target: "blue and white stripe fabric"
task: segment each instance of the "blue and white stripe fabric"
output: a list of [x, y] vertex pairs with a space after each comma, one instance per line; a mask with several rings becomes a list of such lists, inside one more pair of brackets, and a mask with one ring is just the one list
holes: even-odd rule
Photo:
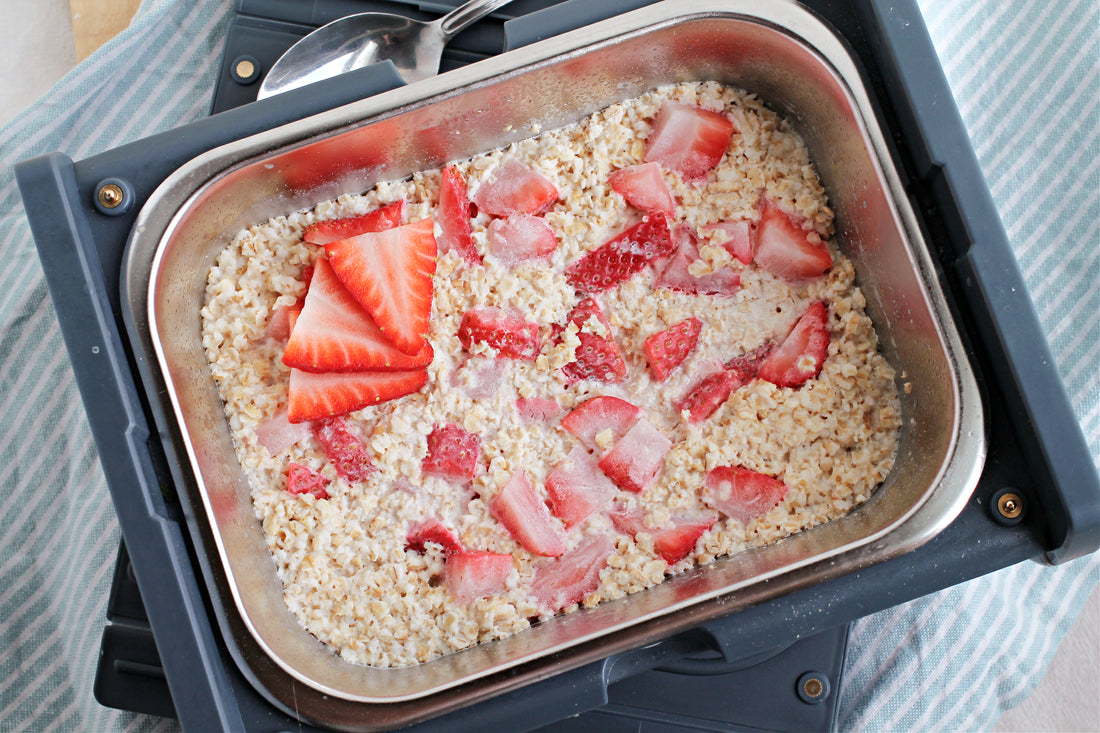
[[[91, 688], [119, 534], [116, 520], [10, 166], [20, 160], [59, 149], [77, 160], [204, 116], [208, 107], [227, 23], [232, 12], [232, 0], [162, 0], [146, 3], [131, 27], [76, 68], [31, 109], [0, 131], [0, 449], [0, 725], [4, 731], [88, 730], [93, 731], [171, 730], [175, 722], [107, 709], [94, 702]], [[1100, 8], [1095, 1], [919, 0], [1076, 412], [1095, 460], [1100, 465], [1100, 54]], [[1100, 556], [1092, 555], [1053, 569], [1028, 562], [860, 620], [854, 626], [841, 697], [841, 730], [980, 730], [993, 728], [1002, 711], [1019, 703], [1039, 681], [1057, 646], [1100, 578]]]

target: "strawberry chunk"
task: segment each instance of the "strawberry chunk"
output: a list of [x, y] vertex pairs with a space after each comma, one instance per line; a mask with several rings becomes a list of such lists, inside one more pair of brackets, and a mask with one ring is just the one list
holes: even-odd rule
[[747, 265], [753, 261], [755, 250], [755, 239], [752, 221], [747, 219], [732, 221], [725, 221], [703, 226], [706, 231], [718, 232], [718, 243], [726, 249], [732, 257]]
[[508, 580], [515, 571], [512, 555], [478, 551], [465, 551], [452, 554], [446, 560], [444, 572], [444, 585], [455, 600], [465, 603], [495, 594], [503, 590]]
[[495, 219], [488, 225], [488, 239], [489, 249], [501, 264], [507, 267], [529, 260], [544, 260], [549, 258], [558, 247], [558, 240], [552, 228], [542, 217], [524, 213], [516, 213], [503, 218]]
[[277, 342], [284, 342], [288, 340], [302, 309], [300, 302], [289, 305], [280, 306], [273, 309], [265, 328], [264, 337]]
[[663, 213], [648, 214], [639, 222], [573, 262], [566, 270], [567, 281], [581, 292], [594, 293], [609, 289], [624, 282], [653, 262], [667, 257], [675, 251], [667, 218]]
[[335, 274], [398, 350], [410, 355], [418, 354], [423, 348], [427, 333], [432, 301], [432, 277], [435, 271], [437, 247], [430, 218], [378, 232], [368, 233], [324, 245], [326, 253]]
[[663, 466], [665, 456], [672, 446], [672, 441], [644, 418], [638, 420], [599, 462], [598, 466], [605, 473], [621, 488], [627, 491], [640, 492], [653, 482]]
[[480, 356], [468, 357], [460, 368], [452, 374], [452, 384], [461, 388], [465, 395], [473, 399], [488, 399], [494, 397], [504, 385], [507, 363], [502, 359]]
[[333, 372], [316, 374], [292, 368], [289, 383], [288, 420], [295, 423], [339, 416], [416, 392], [427, 383], [427, 372], [423, 370], [384, 372]]
[[443, 169], [439, 201], [439, 222], [441, 233], [438, 243], [443, 252], [453, 251], [459, 254], [468, 264], [475, 265], [482, 264], [482, 259], [473, 241], [470, 214], [470, 203], [465, 180], [455, 166], [449, 166]]
[[609, 537], [600, 535], [591, 538], [568, 553], [550, 561], [543, 561], [536, 566], [532, 587], [532, 593], [539, 606], [551, 612], [555, 612], [567, 606], [580, 602], [599, 587], [600, 575], [614, 549], [614, 545]]
[[475, 344], [485, 344], [495, 350], [497, 358], [510, 358], [534, 361], [542, 347], [537, 324], [525, 320], [522, 314], [518, 310], [491, 306], [478, 306], [471, 309], [464, 314], [458, 330], [458, 337], [463, 347], [469, 352]]
[[259, 424], [255, 429], [256, 441], [273, 455], [277, 455], [299, 442], [311, 433], [310, 423], [290, 423], [287, 412], [285, 408], [270, 418]]
[[714, 525], [717, 518], [710, 516], [690, 519], [681, 518], [674, 521], [675, 526], [657, 531], [653, 536], [654, 548], [658, 555], [671, 566], [683, 559], [694, 550], [696, 544], [700, 537]]
[[612, 189], [621, 195], [631, 205], [643, 211], [664, 213], [670, 217], [675, 214], [676, 202], [672, 192], [664, 178], [659, 163], [651, 162], [626, 167], [613, 172], [609, 175], [608, 182]]
[[740, 273], [725, 267], [699, 277], [691, 273], [690, 268], [700, 257], [696, 235], [688, 225], [681, 225], [673, 236], [677, 248], [675, 254], [654, 280], [654, 286], [697, 295], [704, 294], [731, 297], [737, 293], [740, 285]]
[[340, 282], [327, 262], [321, 258], [316, 265], [310, 288], [283, 355], [283, 362], [288, 366], [310, 372], [363, 371], [400, 371], [427, 367], [434, 355], [432, 348], [426, 340], [415, 355], [409, 355], [399, 350], [387, 339], [371, 317]]
[[674, 404], [677, 410], [690, 412], [688, 423], [697, 424], [708, 419], [720, 406], [726, 402], [730, 395], [747, 381], [742, 373], [737, 370], [722, 369], [703, 378], [689, 389], [688, 393]]
[[548, 210], [559, 197], [559, 193], [555, 186], [546, 177], [513, 158], [507, 158], [498, 166], [489, 179], [475, 190], [471, 197], [480, 210], [495, 217], [503, 217], [518, 213], [539, 214]]
[[321, 245], [360, 235], [365, 233], [376, 232], [399, 226], [403, 221], [406, 202], [402, 199], [359, 216], [319, 222], [309, 226], [303, 233], [304, 242]]
[[288, 492], [295, 495], [308, 493], [313, 495], [316, 499], [328, 499], [329, 495], [325, 489], [330, 482], [327, 478], [302, 465], [292, 462], [288, 466], [287, 482], [286, 487]]
[[338, 417], [316, 422], [313, 426], [313, 434], [321, 446], [326, 457], [333, 466], [339, 476], [350, 482], [362, 481], [372, 474], [375, 469], [367, 447], [362, 440], [349, 431], [345, 421]]
[[481, 444], [480, 437], [454, 424], [435, 426], [427, 438], [427, 454], [422, 463], [422, 474], [454, 481], [465, 482], [473, 479], [477, 468]]
[[561, 418], [563, 409], [556, 401], [546, 398], [535, 397], [531, 398], [517, 398], [513, 404], [523, 424], [549, 424]]
[[567, 324], [575, 324], [580, 330], [577, 335], [580, 342], [575, 351], [574, 360], [562, 367], [562, 371], [566, 376], [570, 384], [587, 379], [611, 383], [621, 382], [627, 374], [626, 363], [618, 346], [611, 335], [610, 322], [603, 313], [595, 299], [586, 297], [572, 310], [567, 318]]
[[[576, 437], [591, 450], [601, 451], [601, 442], [606, 446], [617, 442], [638, 420], [642, 415], [642, 409], [618, 397], [606, 395], [589, 399], [572, 410], [562, 421], [562, 427]], [[605, 430], [609, 432], [606, 440], [596, 438]]]
[[664, 381], [674, 369], [679, 366], [695, 347], [702, 329], [702, 322], [697, 318], [688, 318], [663, 331], [651, 335], [644, 341], [644, 349], [650, 368], [657, 380]]
[[767, 341], [760, 346], [744, 354], [734, 357], [725, 363], [725, 369], [738, 371], [746, 382], [756, 377], [763, 362], [774, 350], [775, 344], [771, 341]]
[[666, 101], [662, 105], [653, 123], [653, 127], [646, 144], [645, 162], [658, 162], [667, 169], [678, 171], [686, 181], [701, 180], [720, 162], [736, 129], [734, 123], [727, 117], [719, 113], [676, 102]]
[[806, 221], [783, 209], [766, 197], [762, 197], [760, 205], [760, 220], [757, 226], [754, 259], [756, 263], [776, 276], [792, 282], [800, 282], [821, 276], [832, 265], [832, 258], [828, 247]]
[[546, 487], [552, 513], [562, 520], [567, 529], [580, 523], [594, 512], [609, 504], [617, 492], [617, 487], [600, 469], [586, 450], [580, 445], [573, 447], [567, 457], [557, 464], [546, 478]]
[[655, 531], [646, 527], [643, 515], [640, 509], [628, 507], [622, 504], [616, 504], [606, 513], [614, 527], [620, 532], [633, 537], [642, 532], [651, 533]]
[[753, 519], [771, 510], [784, 498], [788, 489], [786, 485], [774, 478], [739, 466], [718, 466], [710, 471], [704, 480], [703, 499], [708, 505], [716, 509], [726, 516], [737, 520], [746, 525]]
[[830, 337], [828, 326], [828, 312], [822, 301], [812, 303], [780, 345], [771, 352], [759, 367], [759, 377], [782, 387], [797, 387], [818, 375], [827, 356]]
[[406, 534], [405, 550], [425, 553], [427, 543], [434, 543], [440, 545], [446, 553], [462, 552], [464, 549], [457, 535], [437, 518], [429, 517], [410, 526]]
[[565, 552], [565, 536], [560, 521], [552, 516], [545, 502], [541, 500], [524, 472], [520, 470], [515, 473], [490, 504], [490, 514], [501, 523], [521, 546], [533, 553], [546, 556], [558, 556]]

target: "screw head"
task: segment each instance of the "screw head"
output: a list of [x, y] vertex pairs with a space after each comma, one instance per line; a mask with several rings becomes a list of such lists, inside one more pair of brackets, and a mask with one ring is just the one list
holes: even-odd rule
[[825, 674], [810, 670], [799, 677], [796, 684], [796, 692], [801, 701], [811, 705], [820, 703], [827, 699], [831, 691], [831, 687], [829, 679]]
[[1004, 526], [1014, 526], [1023, 521], [1027, 506], [1027, 502], [1023, 494], [1011, 487], [1006, 487], [995, 492], [991, 498], [989, 506], [989, 513], [994, 521]]
[[118, 208], [125, 200], [125, 194], [121, 186], [115, 183], [109, 183], [100, 187], [97, 193], [98, 202], [104, 207], [110, 209]]
[[229, 66], [230, 75], [233, 81], [241, 85], [248, 85], [256, 81], [260, 76], [260, 62], [255, 58], [248, 55], [242, 55], [234, 59]]

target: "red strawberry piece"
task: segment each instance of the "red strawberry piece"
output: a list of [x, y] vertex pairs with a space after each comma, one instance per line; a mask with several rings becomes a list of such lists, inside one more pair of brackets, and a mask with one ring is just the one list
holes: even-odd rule
[[432, 348], [426, 340], [417, 354], [411, 356], [400, 351], [386, 338], [370, 316], [336, 277], [328, 263], [318, 259], [311, 285], [283, 355], [283, 363], [290, 367], [312, 372], [363, 371], [399, 371], [422, 368], [430, 363], [434, 355]]
[[285, 342], [290, 336], [302, 308], [300, 303], [280, 306], [273, 309], [265, 328], [264, 337], [277, 342]]
[[566, 528], [573, 527], [610, 502], [617, 492], [617, 487], [598, 467], [594, 460], [584, 448], [578, 445], [573, 447], [567, 457], [557, 464], [546, 478], [546, 487], [552, 513], [564, 522]]
[[666, 215], [659, 213], [646, 215], [642, 220], [593, 250], [589, 251], [571, 264], [566, 270], [567, 281], [581, 292], [594, 293], [609, 289], [624, 282], [653, 262], [668, 257], [675, 249]]
[[503, 217], [518, 213], [539, 214], [547, 211], [558, 198], [559, 193], [555, 186], [544, 176], [514, 158], [507, 158], [498, 166], [489, 179], [475, 190], [471, 197], [479, 209], [492, 216]]
[[556, 401], [546, 398], [535, 397], [533, 398], [519, 398], [514, 401], [514, 406], [521, 420], [525, 424], [539, 423], [546, 424], [554, 422], [562, 416], [563, 409]]
[[690, 270], [691, 265], [700, 259], [700, 255], [696, 236], [689, 225], [681, 225], [673, 236], [677, 246], [676, 252], [654, 281], [655, 286], [692, 294], [704, 294], [730, 297], [736, 294], [740, 285], [740, 273], [725, 267], [702, 276], [693, 275]]
[[642, 532], [650, 533], [654, 531], [646, 527], [641, 509], [627, 507], [621, 504], [616, 504], [607, 514], [614, 527], [620, 532], [633, 537]]
[[802, 218], [784, 210], [766, 197], [762, 197], [760, 205], [760, 220], [757, 226], [754, 259], [756, 263], [773, 274], [788, 281], [799, 282], [819, 277], [832, 265], [832, 259], [828, 247]]
[[767, 512], [776, 506], [786, 494], [788, 487], [774, 478], [739, 466], [719, 466], [709, 472], [704, 481], [703, 499], [709, 505], [728, 517], [735, 519], [746, 525], [754, 518]]
[[425, 553], [427, 543], [434, 543], [439, 545], [448, 553], [462, 552], [464, 548], [456, 534], [438, 519], [431, 516], [410, 526], [406, 534], [405, 550]]
[[318, 222], [308, 227], [303, 234], [304, 240], [309, 243], [321, 245], [360, 235], [365, 233], [376, 232], [399, 226], [404, 218], [405, 202], [403, 199], [386, 205], [360, 216]]
[[316, 499], [328, 499], [329, 495], [325, 489], [330, 482], [327, 478], [302, 465], [291, 462], [288, 467], [287, 482], [286, 487], [288, 492], [295, 495], [308, 493], [313, 495]]
[[326, 457], [333, 466], [339, 476], [350, 482], [362, 481], [370, 475], [375, 469], [367, 447], [359, 437], [350, 432], [345, 421], [341, 417], [316, 422], [313, 426], [313, 434], [321, 446]]
[[738, 371], [746, 382], [756, 377], [763, 362], [772, 352], [775, 347], [774, 342], [768, 341], [760, 346], [746, 353], [731, 359], [724, 364], [726, 369]]
[[364, 234], [324, 245], [329, 261], [338, 278], [371, 316], [386, 337], [402, 352], [413, 356], [422, 350], [428, 330], [432, 299], [432, 277], [435, 271], [437, 247], [431, 219], [424, 219], [414, 223], [378, 232]]
[[747, 381], [742, 373], [737, 370], [723, 369], [705, 377], [690, 388], [687, 394], [675, 404], [678, 411], [687, 410], [690, 414], [688, 421], [692, 424], [697, 424], [706, 420], [727, 400], [732, 393]]
[[292, 368], [289, 383], [288, 420], [295, 423], [339, 416], [416, 392], [426, 384], [428, 376], [425, 370], [385, 372], [346, 372], [312, 373]]
[[609, 537], [600, 535], [593, 537], [569, 552], [553, 560], [540, 562], [536, 567], [532, 585], [532, 594], [540, 606], [552, 612], [581, 601], [599, 587], [600, 575], [615, 547]]
[[695, 347], [702, 329], [702, 321], [696, 318], [689, 318], [665, 330], [649, 336], [644, 343], [644, 349], [650, 368], [657, 380], [664, 381], [674, 369], [679, 366]]
[[478, 551], [466, 551], [453, 553], [447, 558], [444, 571], [444, 584], [450, 594], [460, 603], [465, 603], [495, 594], [503, 590], [508, 580], [515, 570], [512, 555]]
[[707, 225], [703, 229], [720, 232], [719, 237], [721, 241], [717, 242], [727, 250], [732, 257], [747, 265], [753, 261], [755, 246], [755, 239], [752, 221], [747, 219], [732, 221], [725, 221]]
[[480, 437], [454, 424], [435, 426], [427, 438], [427, 454], [422, 463], [422, 474], [454, 481], [464, 482], [472, 479], [476, 472], [480, 451], [481, 442]]
[[827, 356], [830, 337], [828, 326], [828, 312], [823, 302], [815, 301], [806, 311], [780, 345], [774, 349], [760, 365], [758, 376], [781, 387], [797, 387], [818, 375]]
[[465, 180], [455, 166], [449, 166], [443, 169], [439, 201], [439, 221], [441, 233], [438, 243], [442, 251], [455, 251], [469, 264], [476, 265], [482, 264], [482, 259], [476, 248], [472, 236], [472, 227], [470, 217], [470, 203]]
[[654, 548], [658, 555], [671, 566], [677, 563], [693, 551], [699, 538], [712, 527], [717, 519], [713, 516], [696, 518], [679, 518], [673, 521], [675, 526], [659, 530], [653, 533]]
[[614, 445], [610, 451], [599, 462], [599, 468], [605, 473], [621, 488], [628, 491], [639, 492], [646, 488], [654, 480], [664, 464], [664, 457], [672, 446], [672, 441], [644, 418], [637, 421]]
[[[574, 359], [561, 368], [570, 383], [589, 379], [611, 383], [620, 382], [625, 378], [627, 371], [626, 363], [618, 346], [611, 335], [611, 325], [594, 298], [585, 298], [572, 310], [567, 318], [567, 324], [575, 324], [580, 330], [577, 335], [580, 342], [575, 351]], [[591, 322], [593, 317], [601, 326], [597, 329]]]
[[671, 217], [675, 214], [676, 202], [672, 192], [664, 178], [659, 163], [653, 162], [625, 167], [609, 174], [608, 182], [612, 189], [619, 194], [634, 207], [647, 212], [661, 212]]
[[572, 410], [562, 421], [562, 427], [576, 437], [591, 450], [600, 450], [595, 436], [605, 430], [611, 430], [611, 443], [617, 442], [638, 420], [642, 415], [642, 410], [636, 406], [617, 397], [606, 395], [589, 399]]
[[667, 100], [662, 105], [653, 123], [653, 127], [646, 144], [645, 162], [659, 162], [666, 169], [678, 171], [686, 181], [700, 180], [720, 162], [736, 129], [734, 123], [727, 117], [719, 113]]
[[277, 455], [306, 438], [312, 432], [309, 423], [293, 423], [289, 422], [287, 410], [283, 409], [257, 426], [255, 432], [258, 443], [265, 448], [273, 455]]
[[494, 397], [500, 390], [503, 385], [507, 367], [507, 363], [502, 359], [479, 356], [474, 356], [466, 359], [460, 368], [452, 373], [452, 384], [461, 388], [466, 395], [473, 399], [486, 399]]
[[523, 213], [519, 213], [493, 220], [488, 227], [488, 241], [489, 249], [501, 264], [507, 267], [529, 260], [544, 260], [549, 258], [558, 247], [558, 240], [552, 228], [542, 217]]
[[501, 523], [521, 546], [533, 553], [546, 556], [558, 556], [565, 552], [565, 534], [560, 522], [552, 516], [545, 502], [539, 497], [522, 469], [515, 473], [490, 504], [490, 514]]
[[515, 309], [490, 306], [478, 306], [472, 308], [463, 315], [458, 331], [458, 337], [463, 347], [468, 351], [476, 344], [484, 343], [495, 350], [497, 358], [511, 358], [534, 361], [542, 347], [537, 324], [525, 320], [521, 312]]

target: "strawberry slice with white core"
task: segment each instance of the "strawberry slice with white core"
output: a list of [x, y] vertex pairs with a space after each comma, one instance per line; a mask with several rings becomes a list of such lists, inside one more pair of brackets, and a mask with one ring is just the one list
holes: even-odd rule
[[515, 408], [523, 424], [527, 425], [534, 424], [550, 424], [562, 418], [563, 409], [556, 401], [546, 398], [534, 397], [532, 398], [517, 398], [514, 402]]
[[827, 356], [830, 337], [828, 326], [828, 312], [822, 301], [812, 303], [780, 345], [774, 349], [760, 365], [758, 376], [781, 387], [797, 387], [818, 375]]
[[426, 340], [416, 355], [409, 355], [396, 348], [383, 334], [371, 317], [338, 279], [327, 262], [322, 259], [317, 261], [311, 285], [284, 352], [283, 363], [290, 367], [312, 372], [360, 371], [401, 371], [426, 367], [433, 358], [433, 349]]
[[720, 466], [710, 470], [705, 479], [702, 497], [705, 502], [726, 516], [738, 520], [745, 526], [756, 517], [766, 513], [779, 504], [787, 493], [788, 487], [777, 479], [739, 466]]
[[427, 454], [422, 463], [422, 473], [427, 476], [432, 476], [452, 481], [465, 482], [473, 479], [477, 469], [481, 446], [480, 437], [454, 424], [435, 426], [427, 438]]
[[273, 455], [278, 455], [310, 435], [311, 428], [309, 423], [290, 423], [286, 409], [282, 409], [273, 416], [259, 424], [255, 429], [256, 441]]
[[368, 449], [364, 442], [349, 430], [345, 421], [340, 417], [316, 422], [313, 426], [314, 437], [319, 442], [326, 457], [333, 466], [339, 476], [350, 482], [362, 481], [373, 473], [375, 469]]
[[718, 232], [715, 238], [715, 242], [725, 248], [730, 255], [746, 265], [750, 264], [753, 260], [755, 249], [755, 239], [752, 221], [748, 219], [718, 222], [702, 227], [706, 230]]
[[562, 427], [580, 440], [582, 444], [594, 451], [602, 451], [608, 446], [618, 441], [642, 416], [642, 409], [618, 397], [605, 395], [589, 399], [572, 410], [562, 421]]
[[286, 487], [288, 492], [295, 495], [308, 493], [313, 495], [316, 499], [328, 499], [329, 495], [325, 489], [330, 482], [327, 478], [302, 465], [291, 462], [288, 467], [287, 482]]
[[524, 471], [520, 470], [515, 473], [490, 504], [490, 514], [502, 524], [519, 544], [532, 553], [545, 556], [558, 556], [565, 552], [565, 535], [560, 521], [552, 516], [545, 502], [539, 497]]
[[652, 130], [646, 144], [645, 162], [658, 162], [666, 169], [678, 171], [686, 182], [703, 179], [721, 160], [736, 129], [734, 123], [727, 117], [719, 113], [676, 102], [666, 101], [662, 105], [653, 123]]
[[683, 559], [693, 551], [700, 537], [714, 525], [717, 517], [711, 516], [695, 518], [679, 518], [675, 519], [672, 527], [658, 530], [652, 534], [654, 547], [658, 555], [671, 566]]
[[490, 251], [503, 266], [510, 267], [527, 260], [547, 260], [558, 247], [558, 240], [552, 228], [542, 217], [524, 213], [518, 213], [502, 218], [495, 219], [488, 225], [488, 243]]
[[434, 543], [440, 545], [446, 553], [462, 552], [464, 549], [457, 535], [437, 518], [429, 517], [410, 526], [406, 534], [405, 550], [425, 553], [427, 543]]
[[612, 288], [629, 279], [652, 263], [667, 257], [673, 253], [675, 249], [667, 218], [663, 213], [645, 215], [642, 220], [576, 260], [566, 270], [566, 280], [580, 292], [595, 293]]
[[593, 513], [611, 502], [618, 490], [616, 486], [598, 467], [593, 459], [583, 447], [578, 445], [573, 447], [567, 457], [558, 463], [546, 478], [546, 487], [552, 513], [563, 521], [567, 529], [577, 525]]
[[672, 446], [672, 441], [662, 433], [647, 420], [643, 418], [637, 421], [599, 462], [599, 468], [605, 473], [622, 489], [639, 493], [652, 483], [664, 465], [665, 456]]
[[832, 264], [832, 258], [828, 247], [804, 219], [783, 209], [766, 197], [761, 197], [760, 218], [756, 231], [756, 245], [753, 259], [762, 268], [787, 281], [798, 283], [821, 276]]
[[444, 585], [453, 598], [462, 604], [497, 594], [504, 589], [509, 579], [515, 571], [512, 555], [479, 551], [466, 551], [453, 553], [447, 557], [444, 570]]
[[567, 324], [574, 324], [580, 329], [576, 336], [580, 343], [575, 349], [574, 360], [564, 365], [562, 369], [570, 384], [583, 380], [593, 380], [611, 383], [622, 382], [627, 373], [626, 362], [612, 335], [610, 322], [604, 314], [594, 298], [585, 298], [573, 308], [567, 318]]
[[427, 333], [432, 301], [432, 277], [436, 268], [437, 247], [431, 219], [424, 219], [414, 223], [378, 232], [364, 234], [324, 245], [329, 261], [338, 278], [370, 315], [386, 337], [401, 351], [410, 355], [418, 354], [423, 348]]
[[291, 423], [295, 423], [339, 416], [416, 392], [426, 384], [428, 376], [426, 370], [383, 372], [342, 372], [312, 373], [297, 369], [291, 369], [289, 383], [288, 418]]
[[559, 197], [559, 192], [549, 179], [512, 157], [503, 161], [492, 174], [490, 178], [473, 192], [471, 198], [480, 210], [492, 216], [503, 217], [518, 213], [539, 214], [548, 210]]
[[492, 306], [477, 306], [467, 311], [461, 320], [457, 335], [462, 346], [469, 352], [475, 344], [484, 344], [495, 350], [497, 358], [511, 358], [532, 361], [536, 359], [541, 348], [541, 344], [537, 324], [526, 320], [519, 310]]
[[661, 212], [671, 217], [675, 214], [676, 202], [673, 194], [662, 174], [660, 164], [651, 162], [626, 167], [612, 172], [607, 179], [612, 189], [621, 195], [631, 205], [645, 212]]
[[614, 549], [614, 545], [609, 537], [600, 535], [591, 538], [568, 553], [553, 560], [540, 562], [536, 567], [532, 584], [532, 594], [540, 607], [550, 612], [556, 612], [565, 607], [580, 602], [599, 587], [600, 575]]
[[738, 292], [740, 284], [740, 274], [732, 269], [724, 267], [708, 274], [698, 276], [691, 273], [690, 267], [701, 258], [696, 236], [690, 225], [681, 225], [673, 235], [677, 248], [675, 253], [654, 280], [654, 286], [696, 295], [704, 294], [725, 297], [731, 297]]
[[441, 234], [437, 243], [443, 252], [453, 251], [459, 254], [468, 264], [475, 265], [482, 264], [482, 259], [473, 241], [470, 214], [471, 208], [465, 180], [455, 166], [449, 166], [443, 169], [439, 201], [439, 222]]
[[308, 227], [303, 234], [304, 241], [313, 244], [322, 245], [367, 233], [380, 231], [398, 226], [403, 222], [406, 202], [402, 199], [359, 216], [318, 222]]
[[650, 368], [657, 380], [663, 381], [682, 363], [696, 346], [702, 329], [702, 321], [696, 318], [689, 318], [663, 331], [651, 335], [644, 341], [644, 349]]

